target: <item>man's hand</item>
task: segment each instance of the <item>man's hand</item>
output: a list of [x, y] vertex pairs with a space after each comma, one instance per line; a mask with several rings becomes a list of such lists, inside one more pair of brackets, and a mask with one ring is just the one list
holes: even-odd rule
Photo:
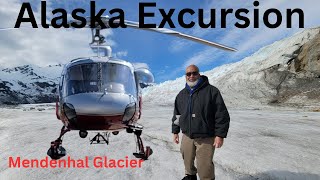
[[214, 144], [212, 145], [216, 148], [218, 148], [222, 147], [224, 139], [220, 137], [216, 136], [214, 140]]
[[173, 142], [177, 144], [179, 144], [179, 134], [174, 134], [173, 137]]

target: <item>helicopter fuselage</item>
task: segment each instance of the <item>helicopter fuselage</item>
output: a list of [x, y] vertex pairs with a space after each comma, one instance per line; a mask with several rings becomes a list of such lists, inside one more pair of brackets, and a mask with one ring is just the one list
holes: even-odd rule
[[56, 115], [63, 123], [67, 127], [71, 130], [91, 130], [118, 131], [124, 129], [131, 125], [133, 125], [137, 122], [141, 115], [141, 93], [139, 83], [139, 78], [142, 74], [137, 73], [131, 63], [106, 57], [96, 57], [92, 58], [86, 58], [74, 60], [65, 66], [60, 78], [59, 89], [59, 100], [57, 103]]

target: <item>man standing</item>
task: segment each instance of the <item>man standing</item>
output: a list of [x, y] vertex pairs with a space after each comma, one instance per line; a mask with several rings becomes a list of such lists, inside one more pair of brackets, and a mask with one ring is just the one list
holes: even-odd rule
[[[179, 143], [179, 136], [180, 128], [183, 134], [180, 149], [184, 161], [185, 169], [185, 176], [182, 180], [196, 180], [197, 178], [196, 173], [198, 173], [201, 180], [210, 180], [215, 179], [213, 156], [215, 148], [219, 148], [223, 145], [223, 141], [226, 137], [228, 132], [230, 119], [229, 114], [219, 90], [215, 87], [209, 84], [207, 77], [199, 74], [199, 68], [194, 65], [189, 65], [186, 70], [186, 85], [184, 89], [180, 91], [175, 100], [174, 113], [172, 120], [172, 130], [174, 142], [177, 144]], [[195, 168], [194, 162], [195, 157], [197, 163]]]

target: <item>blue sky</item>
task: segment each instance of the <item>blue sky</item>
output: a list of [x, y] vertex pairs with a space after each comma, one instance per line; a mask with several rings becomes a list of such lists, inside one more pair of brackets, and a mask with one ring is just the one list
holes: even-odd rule
[[[272, 0], [264, 1], [260, 0], [259, 10], [260, 12], [260, 29], [254, 29], [251, 24], [247, 29], [238, 29], [233, 25], [237, 20], [232, 13], [227, 18], [227, 28], [220, 28], [220, 9], [225, 8], [232, 8], [235, 10], [241, 8], [245, 8], [250, 11], [248, 15], [252, 24], [253, 1], [229, 0], [180, 1], [176, 0], [146, 1], [129, 0], [125, 1], [113, 0], [96, 0], [96, 10], [104, 8], [107, 9], [104, 15], [110, 15], [108, 11], [114, 8], [124, 9], [126, 20], [138, 21], [139, 12], [138, 9], [140, 2], [157, 2], [157, 7], [147, 9], [155, 12], [155, 17], [146, 19], [147, 22], [160, 24], [162, 17], [157, 9], [162, 8], [167, 11], [170, 9], [176, 9], [172, 18], [177, 28], [172, 29], [188, 34], [236, 48], [238, 51], [234, 53], [217, 49], [174, 37], [146, 31], [141, 31], [133, 29], [115, 29], [104, 32], [108, 37], [108, 42], [112, 45], [114, 54], [118, 57], [133, 62], [146, 63], [155, 75], [155, 79], [157, 83], [168, 80], [172, 80], [183, 75], [185, 67], [190, 64], [195, 64], [199, 66], [201, 71], [206, 71], [222, 64], [236, 62], [253, 53], [262, 47], [276, 41], [289, 36], [301, 30], [297, 24], [298, 20], [294, 19], [293, 28], [286, 28], [285, 11], [287, 9], [301, 8], [304, 12], [305, 16], [304, 21], [305, 28], [318, 27], [320, 23], [319, 12], [316, 7], [317, 2], [310, 0], [301, 1], [299, 0], [288, 0], [280, 1]], [[85, 29], [80, 30], [64, 29], [51, 29], [47, 30], [39, 28], [40, 29], [20, 29], [13, 32], [0, 31], [0, 52], [2, 55], [0, 62], [1, 66], [13, 66], [27, 64], [36, 64], [40, 66], [44, 66], [49, 64], [66, 63], [74, 58], [91, 54], [88, 44], [90, 41], [90, 31]], [[0, 18], [3, 27], [13, 27], [19, 12], [21, 5], [21, 1], [17, 0], [6, 2], [0, 2]], [[76, 8], [81, 8], [85, 9], [89, 12], [90, 1], [82, 0], [47, 0], [47, 20], [52, 19], [51, 9], [60, 8], [66, 9], [71, 15], [71, 11]], [[270, 29], [265, 26], [262, 21], [262, 17], [265, 10], [270, 8], [274, 8], [278, 9], [282, 12], [283, 16], [282, 26], [275, 29]], [[216, 9], [216, 28], [200, 29], [197, 24], [198, 9], [203, 9], [207, 12], [205, 18], [209, 18], [209, 9]], [[186, 8], [190, 8], [197, 12], [193, 15], [186, 15], [184, 20], [188, 21], [192, 20], [196, 22], [196, 27], [189, 29], [184, 29], [177, 22], [177, 15], [180, 10]], [[31, 2], [36, 17], [40, 24], [40, 0], [24, 1], [25, 2]], [[274, 17], [270, 15], [271, 21]]]

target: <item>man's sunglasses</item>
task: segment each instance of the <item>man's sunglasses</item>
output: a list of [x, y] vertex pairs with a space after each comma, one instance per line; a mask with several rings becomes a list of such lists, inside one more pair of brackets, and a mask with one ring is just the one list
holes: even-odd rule
[[195, 75], [193, 76], [199, 75], [199, 72], [188, 72], [187, 71], [186, 76], [190, 77], [188, 76]]

